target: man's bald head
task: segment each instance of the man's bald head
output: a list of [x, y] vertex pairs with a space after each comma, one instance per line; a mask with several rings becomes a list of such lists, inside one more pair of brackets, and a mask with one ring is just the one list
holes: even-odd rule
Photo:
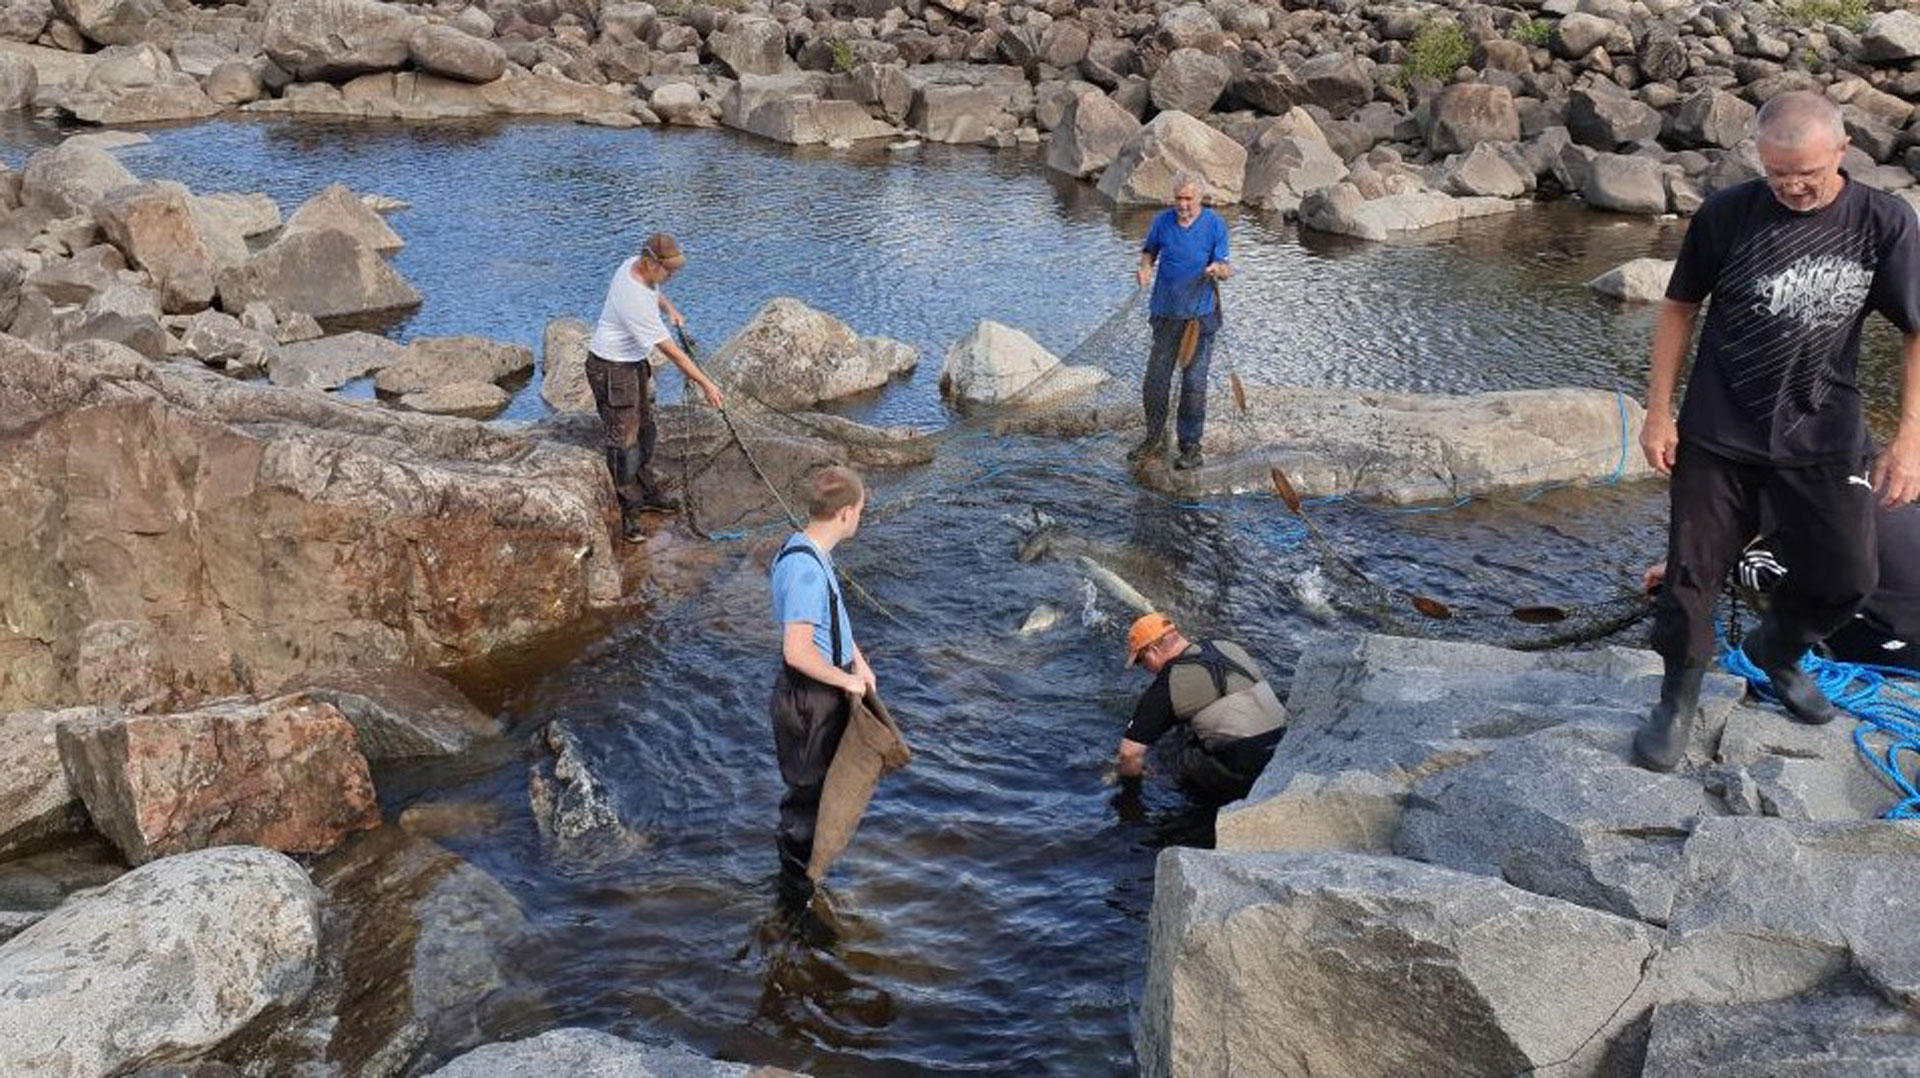
[[1824, 148], [1845, 142], [1847, 138], [1844, 122], [1839, 107], [1823, 96], [1808, 91], [1795, 91], [1781, 94], [1767, 101], [1760, 109], [1756, 121], [1756, 136], [1758, 141], [1781, 147], [1796, 147], [1814, 145]]

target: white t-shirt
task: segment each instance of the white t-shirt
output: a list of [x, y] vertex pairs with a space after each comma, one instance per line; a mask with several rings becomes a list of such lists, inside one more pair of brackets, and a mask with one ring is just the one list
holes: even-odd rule
[[658, 292], [637, 279], [632, 271], [638, 257], [623, 261], [612, 277], [598, 322], [589, 342], [590, 352], [610, 362], [635, 363], [646, 361], [654, 347], [669, 338], [660, 307]]

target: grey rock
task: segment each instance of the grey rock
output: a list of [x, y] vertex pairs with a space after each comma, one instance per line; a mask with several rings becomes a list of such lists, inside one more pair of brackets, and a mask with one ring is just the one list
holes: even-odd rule
[[1643, 1075], [1647, 1078], [1737, 1078], [1758, 1074], [1788, 1074], [1810, 1078], [1911, 1078], [1920, 1075], [1920, 1018], [1890, 1005], [1859, 986], [1841, 984], [1788, 1000], [1740, 1004], [1664, 1003], [1654, 1007]]
[[0, 860], [11, 859], [52, 839], [84, 832], [87, 820], [61, 769], [55, 733], [57, 725], [76, 712], [29, 710], [0, 715]]
[[375, 386], [381, 393], [402, 395], [423, 393], [429, 390], [466, 383], [493, 383], [531, 371], [534, 365], [533, 351], [523, 345], [495, 341], [480, 337], [449, 337], [445, 338], [418, 338], [409, 343], [402, 355], [375, 375]]
[[0, 944], [13, 938], [77, 893], [108, 884], [128, 871], [113, 846], [96, 835], [84, 836], [84, 812], [76, 825], [83, 830], [61, 837], [58, 845], [38, 853], [10, 854], [0, 863]]
[[1589, 281], [1587, 287], [1599, 295], [1628, 302], [1653, 303], [1664, 299], [1668, 282], [1674, 267], [1674, 260], [1639, 258], [1623, 264]]
[[1104, 93], [1079, 94], [1068, 102], [1059, 125], [1053, 129], [1049, 141], [1046, 160], [1051, 169], [1079, 178], [1086, 178], [1108, 167], [1128, 140], [1141, 126], [1140, 121], [1123, 109]]
[[860, 337], [842, 321], [790, 298], [780, 297], [768, 302], [750, 318], [746, 326], [714, 352], [705, 367], [724, 384], [755, 385], [755, 395], [773, 408], [800, 407], [880, 387], [893, 377], [911, 370], [919, 360], [914, 348], [903, 343], [876, 337]]
[[1293, 70], [1304, 91], [1304, 102], [1325, 108], [1336, 120], [1348, 116], [1373, 99], [1374, 83], [1370, 70], [1350, 54], [1326, 53], [1310, 58]]
[[54, 10], [51, 0], [17, 0], [0, 9], [0, 38], [18, 42], [29, 43], [37, 40], [47, 28], [49, 22], [54, 16]]
[[301, 389], [330, 390], [390, 366], [405, 353], [404, 347], [383, 337], [360, 331], [285, 344], [269, 360], [268, 375], [273, 384]]
[[199, 310], [207, 306], [214, 297], [217, 266], [212, 249], [193, 210], [189, 191], [175, 183], [148, 182], [116, 189], [95, 203], [92, 211], [106, 237], [127, 256], [130, 264], [147, 272], [159, 294], [163, 310], [172, 314]]
[[942, 396], [957, 403], [996, 405], [1052, 403], [1064, 397], [1084, 392], [1106, 380], [1105, 372], [1095, 367], [1067, 366], [1021, 331], [992, 321], [982, 321], [966, 336], [948, 348], [940, 374], [939, 385]]
[[1255, 109], [1273, 115], [1285, 114], [1307, 98], [1305, 89], [1289, 70], [1257, 70], [1245, 73], [1231, 83], [1229, 89], [1230, 97]]
[[[279, 206], [270, 196], [259, 193], [214, 193], [195, 196], [194, 205], [205, 226], [209, 218], [215, 223], [206, 231], [230, 233], [245, 239], [266, 234], [282, 227], [283, 221]], [[243, 242], [238, 245], [238, 264], [247, 258], [247, 246]]]
[[249, 64], [239, 61], [227, 61], [216, 66], [205, 78], [203, 89], [208, 99], [217, 106], [224, 108], [235, 108], [258, 100], [265, 92], [259, 76]]
[[395, 252], [404, 246], [404, 241], [379, 215], [365, 205], [344, 185], [334, 182], [306, 201], [288, 218], [282, 233], [283, 237], [332, 229], [348, 234], [361, 244], [383, 253]]
[[1593, 159], [1580, 193], [1585, 201], [1596, 208], [1631, 214], [1658, 215], [1668, 211], [1668, 196], [1664, 170], [1658, 163], [1643, 157], [1603, 153]]
[[1157, 865], [1148, 965], [1136, 1048], [1143, 1073], [1298, 1075], [1510, 1074], [1566, 1065], [1571, 1073], [1592, 1073], [1610, 1044], [1644, 1014], [1643, 969], [1660, 943], [1661, 932], [1635, 922], [1526, 893], [1495, 880], [1393, 859], [1345, 854], [1253, 854], [1175, 849], [1164, 852]]
[[906, 76], [904, 65], [893, 63], [869, 63], [857, 64], [853, 71], [836, 78], [830, 92], [834, 97], [850, 100], [877, 110], [887, 123], [898, 126], [905, 123], [913, 102], [913, 89]]
[[1232, 80], [1232, 70], [1224, 60], [1195, 48], [1176, 49], [1163, 61], [1150, 80], [1150, 98], [1156, 109], [1181, 111], [1197, 117], [1208, 114]]
[[1448, 86], [1432, 103], [1425, 128], [1425, 137], [1431, 150], [1437, 155], [1465, 152], [1484, 142], [1514, 142], [1520, 138], [1520, 122], [1511, 94], [1502, 87], [1473, 83]]
[[1890, 64], [1920, 58], [1920, 14], [1903, 8], [1876, 14], [1869, 22], [1861, 39], [1863, 59], [1875, 64]]
[[317, 681], [304, 689], [309, 697], [331, 704], [353, 724], [363, 753], [370, 761], [457, 755], [471, 750], [477, 742], [498, 737], [502, 731], [499, 722], [480, 711], [442, 677], [395, 665], [375, 670], [341, 672]]
[[1225, 135], [1182, 112], [1162, 112], [1128, 138], [1100, 180], [1099, 191], [1114, 202], [1124, 205], [1171, 204], [1175, 177], [1184, 172], [1200, 176], [1208, 186], [1209, 200], [1219, 205], [1240, 201], [1245, 179], [1247, 150]]
[[957, 144], [972, 144], [988, 141], [995, 133], [1011, 129], [1017, 122], [1007, 110], [1008, 97], [1005, 88], [989, 85], [977, 86], [937, 83], [917, 87], [907, 123], [930, 141]]
[[740, 1064], [710, 1060], [682, 1047], [643, 1045], [594, 1030], [563, 1028], [520, 1041], [488, 1045], [463, 1055], [431, 1074], [436, 1078], [550, 1078], [554, 1075], [576, 1075], [597, 1078], [742, 1078], [765, 1071]]
[[1168, 9], [1159, 16], [1155, 29], [1170, 49], [1193, 47], [1214, 41], [1222, 30], [1221, 22], [1206, 6], [1196, 3], [1187, 3]]
[[1596, 89], [1574, 91], [1569, 100], [1566, 125], [1575, 141], [1603, 152], [1612, 152], [1626, 145], [1653, 140], [1661, 133], [1662, 117], [1657, 111], [1622, 92]]
[[734, 77], [775, 75], [795, 70], [795, 65], [787, 54], [787, 40], [785, 28], [776, 20], [764, 17], [738, 15], [730, 19], [726, 27], [712, 34], [707, 41], [708, 50]]
[[1853, 722], [1843, 721], [1816, 728], [1788, 722], [1774, 709], [1740, 708], [1729, 717], [1716, 755], [1721, 765], [1738, 770], [1738, 782], [1751, 793], [1752, 813], [1797, 820], [1840, 821], [1876, 818], [1895, 805], [1899, 799], [1860, 760], [1852, 735]]
[[1304, 111], [1294, 110], [1256, 139], [1250, 151], [1243, 197], [1249, 205], [1282, 212], [1296, 212], [1305, 196], [1329, 187], [1345, 178], [1349, 171]]
[[419, 306], [422, 297], [373, 249], [347, 233], [333, 229], [284, 236], [248, 260], [244, 266], [221, 273], [217, 285], [222, 308], [238, 311], [254, 300], [268, 300], [283, 309], [303, 312], [319, 319], [393, 311]]
[[0, 53], [0, 110], [15, 111], [32, 107], [39, 84], [37, 69], [29, 59], [8, 53]]
[[529, 801], [543, 840], [565, 861], [583, 864], [604, 864], [629, 857], [651, 844], [648, 837], [627, 827], [604, 781], [595, 773], [590, 758], [565, 724], [555, 720], [545, 726], [540, 740], [550, 756], [533, 765], [529, 773]]
[[504, 74], [507, 63], [505, 51], [493, 42], [474, 36], [455, 26], [444, 24], [424, 24], [415, 29], [407, 40], [408, 55], [416, 67], [428, 73], [471, 83], [490, 83]]
[[432, 414], [462, 416], [484, 420], [498, 414], [510, 401], [511, 395], [498, 386], [487, 382], [463, 381], [434, 386], [423, 391], [401, 395], [398, 403], [403, 408]]
[[0, 1014], [0, 1071], [22, 1074], [109, 1074], [211, 1051], [273, 1007], [290, 1006], [311, 986], [318, 941], [318, 897], [304, 870], [282, 854], [243, 846], [168, 857], [130, 873], [99, 890], [76, 897], [0, 947], [0, 982], [14, 986]]
[[1395, 233], [1419, 231], [1472, 218], [1513, 211], [1514, 203], [1502, 198], [1457, 198], [1441, 192], [1425, 190], [1405, 190], [1366, 200], [1353, 182], [1342, 182], [1307, 195], [1299, 208], [1300, 223], [1309, 229], [1381, 242]]
[[1686, 44], [1678, 33], [1664, 27], [1651, 30], [1640, 43], [1636, 52], [1636, 60], [1643, 76], [1650, 80], [1666, 82], [1678, 80], [1688, 73], [1691, 61]]
[[267, 371], [281, 347], [270, 335], [249, 328], [231, 316], [218, 311], [202, 310], [190, 318], [181, 337], [181, 347], [186, 354], [209, 366], [223, 368], [230, 372], [249, 376]]
[[136, 183], [136, 177], [108, 152], [93, 147], [63, 145], [35, 152], [27, 161], [22, 172], [21, 199], [24, 206], [44, 210], [54, 217], [66, 217], [89, 212], [93, 204], [109, 191]]
[[1565, 16], [1556, 24], [1549, 37], [1549, 46], [1555, 55], [1563, 59], [1578, 60], [1609, 41], [1620, 27], [1613, 20], [1585, 13], [1575, 12]]
[[145, 38], [151, 25], [164, 9], [159, 0], [54, 0], [54, 9], [91, 42], [108, 46], [137, 44]]
[[892, 137], [896, 132], [892, 126], [870, 117], [862, 106], [854, 102], [804, 97], [777, 100], [756, 108], [741, 126], [743, 130], [787, 145], [816, 145]]
[[596, 406], [585, 376], [587, 345], [594, 328], [583, 320], [568, 317], [549, 320], [543, 335], [541, 397], [555, 412], [593, 412]]
[[671, 125], [686, 126], [710, 126], [715, 122], [698, 88], [690, 82], [674, 82], [661, 86], [654, 91], [649, 101], [649, 108], [665, 122]]
[[1873, 821], [1804, 822], [1748, 817], [1724, 817], [1704, 821], [1687, 842], [1669, 933], [1669, 946], [1659, 961], [1665, 999], [1713, 1003], [1757, 1002], [1800, 995], [1852, 970], [1890, 1002], [1911, 1010], [1920, 999], [1920, 943], [1890, 911], [1902, 908], [1914, 871], [1920, 871], [1920, 824]]
[[409, 60], [409, 39], [420, 20], [399, 5], [370, 0], [271, 0], [262, 29], [262, 47], [269, 59], [300, 81], [343, 81], [365, 73], [397, 70]]
[[1441, 169], [1441, 190], [1450, 195], [1472, 197], [1518, 198], [1531, 189], [1530, 176], [1523, 176], [1503, 154], [1491, 144], [1481, 143], [1467, 153], [1450, 158]]
[[1753, 135], [1752, 127], [1757, 108], [1730, 93], [1710, 88], [1704, 88], [1683, 102], [1673, 118], [1673, 133], [1679, 143], [1686, 146], [1730, 149]]

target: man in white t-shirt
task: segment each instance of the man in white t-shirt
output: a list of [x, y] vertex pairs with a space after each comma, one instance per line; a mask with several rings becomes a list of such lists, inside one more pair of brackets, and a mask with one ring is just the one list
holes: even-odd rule
[[598, 322], [589, 342], [585, 374], [604, 428], [604, 450], [621, 511], [623, 536], [631, 543], [645, 538], [637, 518], [642, 511], [674, 511], [680, 504], [661, 490], [649, 467], [657, 438], [650, 397], [651, 357], [657, 352], [673, 362], [684, 374], [689, 386], [698, 386], [709, 404], [718, 409], [725, 403], [721, 390], [676, 343], [666, 328], [666, 320], [681, 326], [685, 320], [660, 289], [687, 262], [676, 241], [665, 232], [650, 235], [639, 254], [624, 261], [613, 274]]

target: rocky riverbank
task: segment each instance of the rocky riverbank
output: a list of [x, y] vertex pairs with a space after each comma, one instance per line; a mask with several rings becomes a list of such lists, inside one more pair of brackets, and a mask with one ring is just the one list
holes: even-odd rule
[[1739, 681], [1715, 675], [1687, 762], [1672, 776], [1641, 771], [1628, 761], [1629, 738], [1657, 694], [1658, 658], [1637, 650], [1525, 655], [1482, 646], [1372, 637], [1329, 639], [1302, 657], [1288, 702], [1292, 728], [1250, 797], [1221, 814], [1218, 851], [1169, 850], [1158, 861], [1149, 970], [1138, 1048], [1145, 1075], [1565, 1074], [1908, 1073], [1920, 1040], [1906, 884], [1920, 857], [1920, 824], [1872, 819], [1898, 799], [1859, 760], [1847, 718], [1829, 727], [1799, 727], [1777, 710], [1743, 702]]
[[1045, 147], [1048, 166], [1094, 183], [1117, 204], [1164, 202], [1177, 169], [1204, 174], [1216, 200], [1296, 215], [1305, 227], [1371, 239], [1507, 210], [1519, 199], [1573, 195], [1607, 212], [1688, 214], [1710, 192], [1759, 174], [1749, 130], [1755, 106], [1788, 89], [1821, 91], [1841, 105], [1853, 143], [1848, 164], [1855, 179], [1920, 199], [1920, 15], [1894, 0], [1739, 0], [1733, 3], [1585, 0], [1508, 3], [1171, 3], [962, 0], [676, 3], [515, 0], [417, 5], [365, 0], [269, 0], [207, 8], [179, 0], [28, 1], [11, 5], [0, 32], [0, 105], [54, 111], [91, 124], [200, 119], [227, 111], [416, 120], [545, 115], [607, 125], [724, 125], [785, 143], [844, 145], [867, 139]]

